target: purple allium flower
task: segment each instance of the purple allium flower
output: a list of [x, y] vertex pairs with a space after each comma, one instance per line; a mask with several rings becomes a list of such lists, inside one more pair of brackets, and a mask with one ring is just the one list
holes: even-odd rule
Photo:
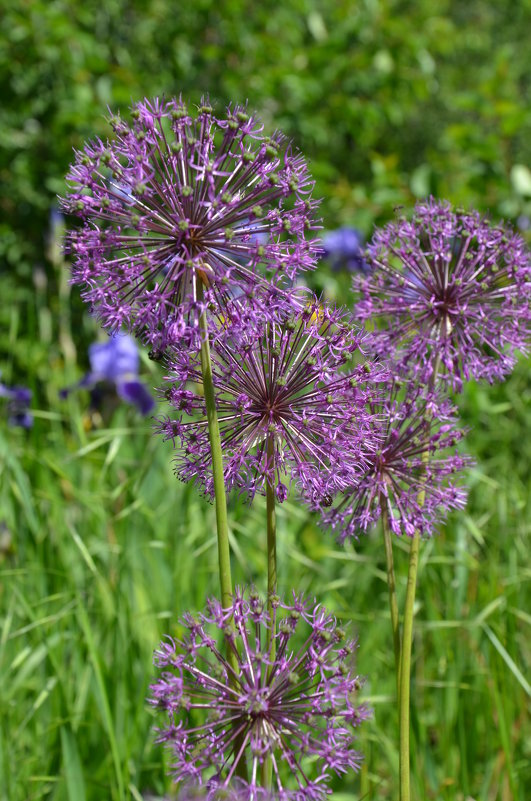
[[62, 389], [61, 395], [64, 399], [74, 389], [84, 388], [93, 390], [101, 382], [107, 382], [114, 386], [119, 397], [135, 406], [141, 414], [146, 415], [151, 412], [155, 404], [153, 399], [143, 384], [138, 380], [139, 364], [139, 355], [136, 343], [130, 336], [122, 333], [111, 336], [106, 343], [94, 343], [89, 346], [89, 360], [91, 369], [75, 387]]
[[[151, 795], [143, 795], [143, 801], [248, 801], [249, 791], [247, 782], [241, 781], [238, 777], [234, 777], [228, 786], [222, 787], [215, 783], [211, 785], [207, 784], [201, 784], [196, 780], [182, 782], [176, 795], [162, 797]], [[277, 801], [275, 794], [261, 787], [256, 787], [257, 791], [253, 801]]]
[[365, 272], [369, 269], [364, 257], [363, 246], [363, 238], [359, 231], [353, 228], [347, 227], [343, 227], [324, 234], [322, 241], [322, 245], [324, 256], [330, 263], [333, 270], [346, 270], [350, 272]]
[[[340, 774], [360, 767], [361, 755], [353, 749], [353, 729], [370, 715], [365, 707], [355, 705], [355, 697], [360, 687], [359, 677], [351, 675], [349, 662], [356, 644], [348, 640], [331, 615], [319, 605], [314, 607], [294, 593], [292, 603], [283, 603], [276, 597], [273, 602], [272, 620], [259, 596], [251, 590], [247, 597], [237, 589], [231, 606], [224, 610], [218, 601], [210, 599], [205, 613], [184, 616], [182, 624], [189, 632], [180, 640], [167, 639], [155, 653], [155, 665], [163, 670], [160, 677], [151, 687], [152, 704], [168, 713], [168, 724], [159, 731], [158, 741], [168, 744], [173, 753], [173, 771], [177, 781], [195, 780], [219, 788], [230, 787], [240, 762], [247, 764], [248, 776], [246, 799], [257, 799], [259, 780], [258, 769], [266, 757], [271, 759], [274, 788], [281, 799], [315, 799], [325, 794], [330, 771]], [[228, 647], [236, 659], [237, 667], [233, 669], [223, 654]], [[268, 645], [271, 625], [274, 633]]]
[[400, 220], [377, 231], [368, 250], [372, 269], [369, 275], [354, 277], [354, 286], [362, 292], [363, 298], [356, 310], [362, 319], [383, 318], [385, 328], [380, 333], [383, 350], [394, 355], [407, 373], [427, 380], [437, 360], [454, 388], [459, 388], [463, 378], [499, 379], [513, 368], [516, 350], [527, 348], [530, 331], [531, 265], [526, 245], [520, 236], [491, 225], [476, 212], [467, 213], [452, 210], [449, 204], [432, 200], [416, 206], [413, 221]]
[[[363, 335], [352, 325], [350, 316], [329, 308], [315, 300], [296, 316], [285, 317], [283, 322], [272, 322], [261, 330], [241, 335], [236, 343], [217, 343], [212, 351], [213, 373], [227, 487], [239, 487], [252, 498], [256, 491], [263, 492], [268, 481], [276, 488], [277, 499], [282, 502], [286, 497], [293, 480], [304, 496], [318, 504], [340, 489], [352, 484], [366, 453], [375, 448], [374, 431], [366, 404], [375, 393], [383, 371], [367, 362], [350, 366], [348, 374], [339, 370], [352, 359], [362, 356]], [[213, 493], [210, 452], [204, 399], [184, 381], [202, 383], [198, 356], [180, 350], [168, 363], [179, 383], [165, 392], [166, 397], [181, 414], [177, 419], [162, 418], [158, 430], [166, 440], [178, 441], [180, 448], [175, 461], [177, 474], [184, 481], [195, 477], [209, 494]]]
[[262, 125], [241, 106], [230, 107], [219, 117], [204, 98], [195, 115], [180, 99], [156, 100], [134, 104], [130, 126], [114, 115], [110, 120], [115, 136], [110, 142], [94, 141], [78, 153], [68, 175], [70, 194], [62, 202], [65, 210], [82, 218], [84, 227], [69, 234], [69, 248], [74, 255], [73, 282], [83, 285], [83, 298], [91, 303], [103, 324], [113, 332], [123, 326], [138, 333], [158, 351], [173, 341], [197, 342], [197, 319], [204, 307], [226, 319], [236, 296], [245, 295], [248, 302], [262, 283], [261, 272], [267, 272], [270, 280], [291, 281], [297, 272], [314, 266], [316, 243], [305, 239], [316, 203], [310, 198], [313, 184], [302, 156], [293, 150], [280, 133], [264, 137]]
[[345, 492], [336, 507], [325, 512], [322, 519], [324, 524], [336, 531], [341, 542], [350, 537], [356, 538], [374, 524], [381, 515], [382, 505], [386, 508], [390, 528], [397, 535], [413, 536], [417, 529], [422, 535], [430, 535], [449, 510], [465, 507], [467, 492], [455, 482], [458, 472], [472, 464], [470, 458], [457, 453], [455, 447], [466, 432], [457, 427], [454, 409], [449, 401], [438, 393], [430, 392], [413, 382], [402, 383], [394, 381], [387, 397], [370, 405], [382, 436], [380, 448], [369, 458], [365, 472], [358, 484]]
[[30, 389], [22, 386], [17, 386], [9, 387], [0, 382], [0, 397], [7, 399], [7, 403], [8, 425], [15, 427], [20, 427], [28, 429], [32, 427], [34, 422], [33, 417], [29, 410], [32, 397], [32, 393]]
[[[180, 783], [177, 794], [161, 798], [151, 795], [143, 796], [144, 801], [280, 801], [279, 794], [260, 786], [253, 787], [251, 792], [248, 782], [242, 780], [238, 777], [233, 777], [229, 784], [223, 786], [215, 780], [206, 784], [200, 784], [197, 779]], [[251, 794], [252, 799], [248, 799]]]

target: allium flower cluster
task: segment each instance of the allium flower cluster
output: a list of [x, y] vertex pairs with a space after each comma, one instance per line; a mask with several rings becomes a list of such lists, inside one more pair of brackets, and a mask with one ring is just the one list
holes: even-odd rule
[[68, 247], [74, 255], [73, 282], [83, 285], [83, 298], [91, 303], [104, 326], [116, 332], [122, 325], [138, 334], [158, 352], [170, 342], [188, 342], [195, 337], [198, 317], [205, 308], [227, 317], [236, 297], [244, 297], [249, 305], [266, 272], [270, 280], [291, 280], [297, 272], [314, 266], [315, 245], [304, 237], [310, 228], [315, 203], [311, 198], [312, 183], [304, 160], [277, 132], [271, 137], [264, 136], [261, 124], [241, 106], [230, 107], [219, 117], [205, 98], [194, 114], [181, 99], [157, 100], [134, 104], [131, 125], [114, 115], [110, 120], [115, 137], [107, 143], [96, 139], [78, 153], [69, 173], [70, 193], [62, 202], [65, 210], [82, 218], [83, 226], [70, 234]]
[[[375, 448], [375, 434], [367, 404], [379, 391], [379, 382], [383, 381], [384, 371], [363, 358], [363, 336], [348, 316], [314, 301], [296, 315], [285, 317], [282, 322], [271, 322], [256, 332], [248, 331], [235, 342], [218, 343], [212, 353], [214, 382], [227, 488], [238, 487], [252, 498], [256, 491], [263, 492], [267, 483], [276, 488], [277, 499], [282, 502], [287, 496], [290, 485], [294, 482], [303, 495], [317, 504], [330, 504], [332, 494], [353, 483], [367, 454]], [[213, 491], [206, 411], [203, 397], [191, 388], [190, 381], [200, 385], [201, 373], [198, 358], [188, 352], [177, 352], [170, 362], [173, 377], [179, 381], [164, 394], [180, 413], [178, 417], [160, 419], [158, 431], [180, 446], [175, 460], [177, 473], [182, 480], [196, 479], [210, 495]]]
[[[163, 672], [151, 689], [153, 705], [167, 712], [169, 722], [159, 733], [159, 741], [168, 744], [173, 754], [173, 770], [177, 781], [195, 780], [219, 788], [230, 787], [240, 763], [247, 765], [246, 799], [261, 798], [259, 768], [267, 756], [272, 765], [273, 785], [280, 799], [315, 799], [324, 795], [330, 771], [340, 774], [350, 769], [359, 770], [361, 757], [353, 747], [353, 731], [369, 714], [366, 708], [355, 705], [355, 697], [360, 687], [360, 679], [350, 673], [349, 664], [356, 643], [346, 639], [333, 617], [319, 605], [313, 607], [301, 597], [294, 595], [292, 603], [283, 603], [275, 597], [271, 618], [254, 590], [246, 596], [237, 590], [230, 608], [223, 609], [217, 600], [209, 600], [206, 611], [195, 617], [186, 614], [182, 622], [188, 633], [182, 639], [164, 641], [155, 653], [155, 663]], [[223, 653], [228, 646], [238, 666], [233, 668]]]
[[[229, 785], [223, 786], [215, 782], [200, 785], [197, 781], [186, 781], [180, 784], [177, 795], [167, 796], [161, 798], [149, 795], [143, 797], [144, 801], [249, 801], [249, 784], [234, 776]], [[277, 794], [262, 787], [254, 787], [252, 794], [252, 801], [279, 801]]]
[[383, 350], [393, 356], [407, 373], [427, 381], [437, 361], [454, 388], [459, 388], [463, 379], [476, 378], [499, 379], [513, 368], [516, 350], [526, 348], [530, 337], [531, 262], [523, 238], [490, 224], [476, 212], [454, 212], [449, 204], [433, 200], [416, 206], [413, 221], [400, 220], [377, 231], [368, 250], [371, 269], [369, 275], [356, 277], [353, 284], [364, 296], [357, 308], [360, 319], [383, 318], [385, 329], [380, 333]]
[[369, 459], [366, 469], [358, 484], [345, 492], [336, 507], [325, 512], [322, 523], [336, 531], [341, 542], [350, 537], [356, 538], [376, 522], [384, 509], [391, 530], [398, 536], [405, 534], [411, 537], [417, 530], [422, 535], [431, 535], [450, 509], [463, 508], [466, 502], [466, 490], [458, 484], [458, 472], [471, 464], [470, 458], [457, 453], [456, 446], [466, 432], [456, 426], [455, 411], [448, 400], [437, 393], [421, 388], [413, 382], [402, 383], [394, 381], [388, 396], [371, 405], [371, 409], [379, 423], [379, 432], [382, 438], [380, 447]]

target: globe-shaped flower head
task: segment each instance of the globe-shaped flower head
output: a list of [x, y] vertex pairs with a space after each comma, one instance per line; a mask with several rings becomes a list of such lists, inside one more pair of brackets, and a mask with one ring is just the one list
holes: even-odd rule
[[449, 401], [438, 392], [430, 391], [413, 382], [392, 381], [386, 396], [370, 404], [380, 435], [380, 446], [368, 457], [364, 471], [357, 483], [342, 494], [335, 506], [324, 513], [322, 522], [337, 532], [340, 542], [350, 537], [356, 538], [373, 525], [385, 513], [391, 531], [398, 535], [413, 536], [417, 530], [422, 535], [431, 535], [437, 525], [451, 509], [464, 507], [467, 493], [459, 484], [459, 472], [472, 463], [469, 457], [456, 453], [456, 445], [466, 433], [456, 425], [455, 410]]
[[431, 201], [417, 205], [413, 221], [401, 220], [377, 231], [369, 248], [370, 274], [355, 277], [354, 284], [364, 297], [356, 308], [360, 317], [367, 320], [382, 319], [382, 329], [380, 333], [382, 349], [399, 363], [406, 373], [428, 380], [435, 364], [455, 388], [459, 388], [464, 378], [499, 379], [513, 368], [515, 351], [526, 347], [530, 336], [531, 262], [523, 238], [490, 224], [477, 213], [454, 212], [447, 203]]
[[[213, 372], [227, 488], [240, 487], [251, 499], [256, 491], [264, 493], [267, 482], [276, 488], [277, 500], [284, 501], [292, 481], [307, 499], [319, 503], [354, 481], [366, 454], [376, 447], [372, 417], [366, 403], [379, 393], [384, 371], [363, 357], [363, 335], [347, 314], [328, 307], [314, 300], [299, 312], [239, 336], [236, 342], [218, 343], [212, 353]], [[205, 402], [203, 397], [190, 387], [201, 382], [201, 371], [198, 357], [180, 349], [170, 361], [171, 376], [178, 382], [164, 393], [179, 415], [159, 420], [159, 433], [180, 446], [175, 460], [177, 473], [182, 480], [196, 479], [210, 495], [213, 487]]]
[[109, 119], [115, 135], [108, 143], [96, 139], [78, 153], [68, 175], [71, 190], [63, 202], [65, 210], [82, 218], [84, 226], [70, 233], [68, 246], [74, 256], [73, 281], [83, 286], [83, 296], [93, 307], [104, 325], [114, 331], [123, 325], [160, 350], [170, 342], [187, 341], [196, 333], [198, 314], [206, 307], [225, 320], [237, 298], [252, 299], [263, 272], [271, 279], [292, 279], [298, 271], [314, 266], [314, 245], [306, 237], [315, 203], [311, 199], [312, 184], [303, 158], [277, 132], [271, 137], [263, 136], [261, 124], [242, 107], [229, 108], [219, 117], [205, 99], [194, 115], [180, 99], [166, 101], [146, 100], [133, 106], [131, 125], [116, 116]]
[[[246, 596], [237, 589], [231, 606], [225, 609], [215, 600], [209, 600], [206, 612], [194, 617], [187, 615], [182, 622], [188, 632], [182, 640], [163, 642], [155, 654], [155, 663], [163, 672], [151, 688], [153, 705], [167, 712], [168, 722], [159, 732], [159, 741], [167, 743], [173, 754], [173, 770], [177, 782], [193, 780], [219, 788], [231, 787], [240, 763], [247, 766], [248, 780], [244, 797], [249, 801], [259, 798], [260, 766], [267, 757], [272, 765], [273, 789], [283, 801], [320, 798], [325, 794], [330, 771], [339, 774], [360, 768], [361, 756], [354, 748], [354, 729], [369, 715], [367, 708], [355, 703], [361, 680], [349, 671], [355, 643], [348, 640], [331, 615], [319, 605], [313, 607], [295, 594], [291, 603], [283, 603], [275, 597], [271, 617], [254, 590]], [[226, 646], [235, 657], [235, 669], [224, 656]]]

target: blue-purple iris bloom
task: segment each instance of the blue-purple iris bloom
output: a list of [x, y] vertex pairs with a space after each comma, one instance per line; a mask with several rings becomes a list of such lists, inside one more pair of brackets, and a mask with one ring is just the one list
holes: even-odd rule
[[363, 238], [358, 230], [348, 227], [342, 227], [324, 235], [322, 242], [322, 246], [324, 253], [324, 258], [328, 260], [333, 270], [337, 271], [341, 270], [345, 270], [349, 272], [366, 272], [368, 267], [363, 254]]
[[8, 399], [7, 409], [8, 417], [8, 425], [13, 426], [22, 427], [28, 429], [32, 427], [33, 423], [33, 416], [29, 411], [32, 395], [31, 389], [21, 386], [8, 387], [0, 382], [0, 397]]
[[104, 343], [93, 343], [89, 348], [90, 370], [75, 387], [63, 389], [61, 395], [65, 398], [72, 389], [84, 388], [93, 389], [99, 382], [107, 382], [113, 384], [119, 397], [135, 406], [141, 414], [146, 415], [151, 412], [155, 404], [154, 400], [145, 387], [138, 379], [139, 367], [139, 355], [137, 346], [132, 337], [126, 334], [118, 334], [111, 337]]

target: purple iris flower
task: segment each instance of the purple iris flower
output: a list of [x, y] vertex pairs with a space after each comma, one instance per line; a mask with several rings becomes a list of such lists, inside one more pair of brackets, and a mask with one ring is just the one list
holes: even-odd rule
[[7, 398], [8, 425], [13, 426], [22, 427], [28, 429], [32, 427], [33, 423], [33, 417], [29, 411], [32, 395], [31, 389], [21, 386], [8, 387], [0, 382], [0, 397]]
[[324, 256], [330, 263], [333, 270], [345, 270], [349, 272], [367, 272], [368, 266], [364, 258], [363, 251], [363, 238], [360, 232], [353, 228], [347, 227], [343, 227], [325, 234], [322, 241], [322, 247], [324, 252]]
[[61, 390], [61, 397], [66, 397], [72, 389], [85, 388], [93, 390], [95, 386], [101, 382], [113, 384], [119, 397], [135, 406], [141, 414], [146, 415], [151, 412], [155, 404], [153, 399], [143, 384], [138, 380], [139, 364], [139, 353], [135, 342], [128, 334], [118, 334], [111, 337], [104, 343], [93, 343], [89, 348], [90, 371], [73, 387]]

